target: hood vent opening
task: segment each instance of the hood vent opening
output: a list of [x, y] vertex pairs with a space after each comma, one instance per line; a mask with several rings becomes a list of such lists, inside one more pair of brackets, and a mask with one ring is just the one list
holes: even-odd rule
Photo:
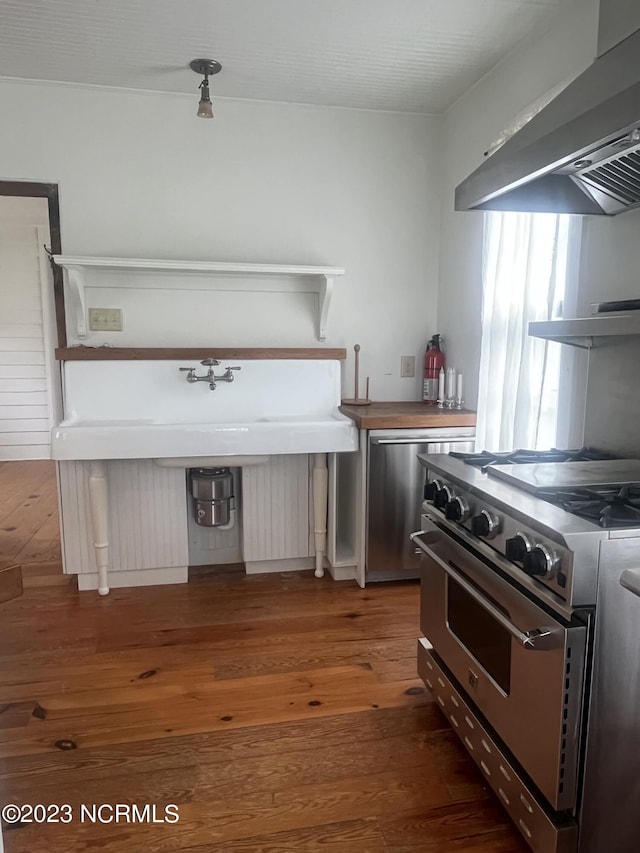
[[614, 155], [602, 161], [594, 166], [590, 166], [573, 176], [576, 182], [583, 185], [586, 191], [609, 213], [619, 212], [624, 209], [628, 209], [640, 204], [640, 146], [636, 146], [633, 150], [628, 150], [623, 154]]

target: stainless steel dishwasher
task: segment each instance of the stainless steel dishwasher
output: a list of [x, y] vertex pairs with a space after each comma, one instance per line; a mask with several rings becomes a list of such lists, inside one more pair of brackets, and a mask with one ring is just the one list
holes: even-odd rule
[[367, 582], [412, 578], [419, 577], [420, 560], [414, 544], [409, 539], [410, 534], [420, 528], [420, 517], [426, 471], [416, 458], [419, 453], [447, 453], [451, 450], [474, 451], [475, 427], [417, 429], [371, 430], [368, 437], [367, 518], [365, 578]]

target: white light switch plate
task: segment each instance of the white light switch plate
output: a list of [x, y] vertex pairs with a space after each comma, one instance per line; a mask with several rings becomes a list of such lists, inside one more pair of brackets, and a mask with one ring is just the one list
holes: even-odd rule
[[404, 378], [408, 378], [415, 377], [415, 356], [401, 356], [400, 376]]
[[115, 308], [89, 308], [89, 329], [93, 331], [122, 331], [122, 310]]

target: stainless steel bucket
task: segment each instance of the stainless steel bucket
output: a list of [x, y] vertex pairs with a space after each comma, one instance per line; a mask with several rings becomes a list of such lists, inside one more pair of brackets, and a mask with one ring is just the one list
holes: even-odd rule
[[190, 470], [191, 493], [194, 499], [195, 520], [199, 525], [211, 527], [227, 525], [230, 521], [233, 497], [233, 476], [230, 468], [198, 468]]

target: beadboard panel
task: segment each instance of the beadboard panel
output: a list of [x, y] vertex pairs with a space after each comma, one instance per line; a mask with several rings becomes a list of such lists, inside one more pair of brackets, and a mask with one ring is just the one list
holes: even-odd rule
[[66, 574], [84, 573], [97, 573], [97, 567], [91, 545], [92, 532], [89, 511], [89, 498], [88, 487], [89, 465], [83, 462], [58, 462], [58, 473], [64, 570]]
[[309, 556], [309, 457], [305, 454], [273, 456], [265, 465], [243, 467], [242, 472], [243, 502], [243, 557], [246, 562], [292, 558]]
[[119, 546], [114, 555], [114, 569], [127, 570], [186, 565], [188, 558], [186, 527], [186, 492], [182, 470], [158, 468], [151, 460], [126, 461], [118, 460], [107, 464], [110, 488], [113, 493], [110, 509], [113, 539]]
[[[188, 546], [186, 516], [186, 490], [183, 469], [160, 468], [150, 460], [114, 460], [106, 463], [109, 497], [109, 569], [115, 571], [128, 571], [188, 565]], [[98, 570], [95, 562], [89, 506], [88, 483], [90, 462], [59, 462], [65, 569], [67, 573], [94, 573]]]

